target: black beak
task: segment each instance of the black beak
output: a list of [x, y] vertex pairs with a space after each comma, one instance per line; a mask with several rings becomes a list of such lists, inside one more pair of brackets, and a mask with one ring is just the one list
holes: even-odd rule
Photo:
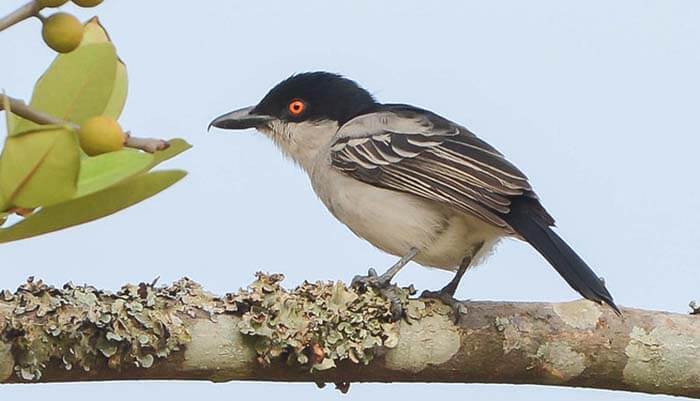
[[258, 128], [265, 125], [274, 119], [273, 117], [265, 115], [251, 114], [253, 107], [252, 106], [233, 111], [222, 115], [213, 120], [209, 125], [208, 130], [213, 126], [214, 127], [224, 129], [237, 129]]

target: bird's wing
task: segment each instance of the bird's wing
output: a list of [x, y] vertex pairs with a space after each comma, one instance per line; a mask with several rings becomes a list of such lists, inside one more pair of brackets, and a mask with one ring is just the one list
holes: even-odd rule
[[495, 149], [464, 128], [430, 112], [407, 105], [386, 105], [376, 112], [357, 117], [341, 127], [331, 148], [331, 162], [334, 167], [357, 179], [373, 185], [407, 193], [444, 203], [477, 216], [484, 220], [507, 230], [513, 231], [503, 216], [510, 212], [511, 198], [523, 195], [535, 197], [526, 176]]

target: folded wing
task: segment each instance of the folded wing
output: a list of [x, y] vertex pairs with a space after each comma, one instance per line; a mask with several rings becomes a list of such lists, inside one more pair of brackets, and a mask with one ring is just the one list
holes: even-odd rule
[[331, 159], [333, 166], [357, 179], [381, 187], [409, 193], [446, 204], [477, 216], [508, 231], [513, 231], [502, 217], [510, 211], [511, 197], [524, 195], [535, 197], [525, 175], [492, 147], [464, 128], [427, 111], [404, 105], [386, 105], [377, 112], [361, 116], [349, 122], [341, 128], [331, 150]]

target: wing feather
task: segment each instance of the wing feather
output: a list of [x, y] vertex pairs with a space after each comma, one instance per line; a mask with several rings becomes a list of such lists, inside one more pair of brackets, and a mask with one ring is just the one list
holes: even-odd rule
[[535, 196], [526, 176], [495, 149], [464, 128], [427, 111], [403, 105], [387, 105], [377, 112], [357, 117], [341, 127], [331, 148], [331, 161], [333, 166], [355, 178], [376, 186], [412, 194], [446, 204], [477, 216], [493, 224], [511, 230], [503, 217], [510, 212], [511, 198], [521, 195]]

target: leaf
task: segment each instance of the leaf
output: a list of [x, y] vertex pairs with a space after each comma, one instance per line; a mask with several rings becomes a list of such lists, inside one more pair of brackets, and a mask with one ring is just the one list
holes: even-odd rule
[[84, 24], [84, 31], [83, 38], [81, 42], [80, 46], [85, 46], [90, 44], [101, 43], [111, 43], [111, 39], [99, 20], [97, 16], [93, 17]]
[[43, 126], [36, 129], [22, 132], [18, 135], [7, 138], [0, 160], [0, 192], [4, 201], [4, 208], [15, 206], [26, 208], [31, 208], [50, 205], [71, 198], [75, 194], [80, 164], [79, 144], [75, 132], [69, 128], [57, 126]]
[[14, 122], [13, 115], [11, 111], [11, 107], [9, 99], [5, 94], [4, 89], [2, 92], [3, 95], [2, 99], [3, 105], [3, 109], [5, 112], [6, 129], [8, 133], [12, 130], [12, 127]]
[[7, 228], [0, 228], [0, 243], [4, 243], [55, 231], [91, 221], [114, 213], [155, 195], [180, 180], [186, 175], [185, 171], [177, 170], [153, 172], [136, 176], [116, 185], [82, 197], [73, 199], [51, 206], [42, 209], [23, 220]]
[[[109, 103], [114, 90], [117, 66], [117, 59], [115, 50], [113, 45], [109, 43], [96, 43], [83, 46], [70, 53], [58, 55], [54, 61], [35, 86], [31, 102], [31, 107], [60, 119], [81, 125], [88, 118], [103, 114]], [[14, 127], [13, 135], [37, 124], [23, 119], [19, 125]]]
[[80, 197], [104, 189], [132, 176], [145, 171], [151, 164], [154, 157], [151, 154], [130, 149], [122, 149], [124, 150], [106, 153], [98, 156], [86, 158], [82, 160], [80, 172], [78, 180], [78, 186], [75, 197]]
[[[3, 100], [3, 108], [5, 112], [6, 125], [7, 135], [11, 131], [13, 126], [16, 121], [14, 115], [11, 111], [11, 107], [8, 97], [4, 96], [2, 100]], [[0, 192], [0, 207], [6, 206], [6, 201], [3, 195], [1, 190]], [[7, 214], [2, 212], [3, 216], [0, 219], [1, 222], [0, 225], [4, 224], [7, 218]], [[5, 94], [4, 89], [3, 91], [3, 95]]]
[[[120, 116], [126, 102], [128, 90], [128, 78], [126, 66], [121, 59], [117, 59], [117, 64], [114, 88], [109, 101], [103, 113], [105, 115], [114, 118], [116, 121]], [[85, 30], [81, 46], [97, 43], [112, 43], [107, 32], [97, 17], [92, 17], [85, 25]]]
[[193, 147], [189, 143], [184, 140], [180, 138], [176, 138], [169, 141], [168, 142], [170, 146], [166, 149], [153, 153], [153, 160], [151, 164], [148, 168], [149, 170], [161, 163], [168, 160], [185, 151]]
[[120, 60], [118, 60], [115, 79], [114, 88], [111, 96], [102, 115], [108, 116], [116, 120], [119, 118], [125, 105], [128, 92], [128, 78], [125, 64]]

